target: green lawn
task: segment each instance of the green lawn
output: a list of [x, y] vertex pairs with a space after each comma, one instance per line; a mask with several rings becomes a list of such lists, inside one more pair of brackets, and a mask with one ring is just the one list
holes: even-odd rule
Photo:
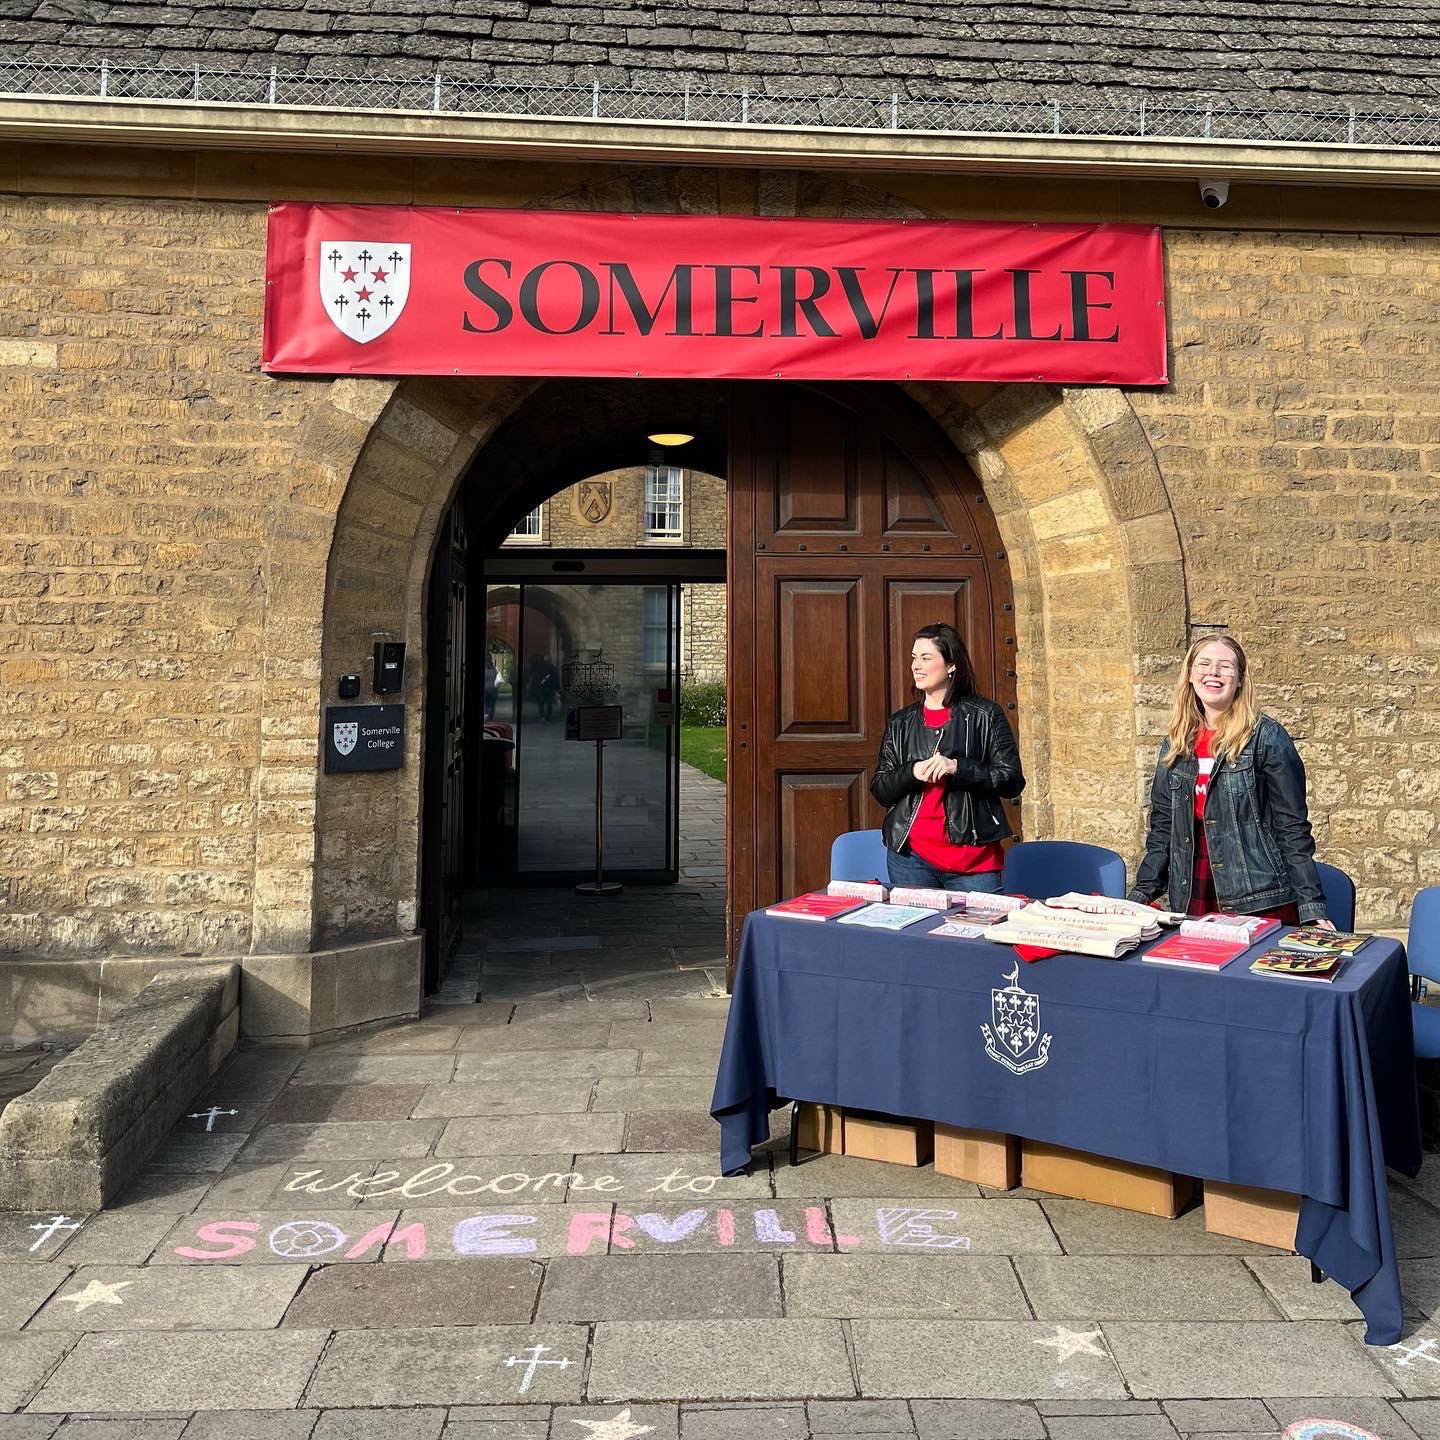
[[680, 753], [682, 761], [699, 769], [709, 776], [722, 782], [726, 780], [726, 730], [724, 726], [706, 727], [681, 725]]

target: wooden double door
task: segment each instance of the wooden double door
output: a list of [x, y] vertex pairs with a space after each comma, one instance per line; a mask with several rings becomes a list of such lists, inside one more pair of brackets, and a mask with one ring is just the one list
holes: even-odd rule
[[[745, 913], [785, 896], [825, 885], [832, 839], [847, 830], [879, 828], [883, 814], [867, 791], [888, 714], [915, 698], [909, 671], [911, 636], [923, 624], [945, 620], [966, 637], [980, 692], [997, 700], [1015, 722], [1014, 606], [1005, 554], [981, 487], [945, 434], [893, 387], [860, 385], [826, 388], [791, 384], [735, 385], [730, 410], [727, 944], [732, 966]], [[1011, 820], [1018, 833], [1018, 802]]]

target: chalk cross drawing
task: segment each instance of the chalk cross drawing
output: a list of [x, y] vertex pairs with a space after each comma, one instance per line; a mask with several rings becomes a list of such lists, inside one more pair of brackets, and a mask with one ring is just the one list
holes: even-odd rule
[[230, 1116], [238, 1115], [239, 1111], [235, 1109], [224, 1109], [213, 1105], [206, 1111], [191, 1113], [185, 1118], [204, 1118], [208, 1120], [205, 1129], [206, 1133], [212, 1133], [215, 1119], [222, 1115]]
[[941, 1234], [930, 1222], [937, 1220], [945, 1221], [957, 1219], [957, 1212], [950, 1210], [906, 1207], [877, 1209], [876, 1216], [881, 1243], [890, 1246], [920, 1248], [949, 1248], [970, 1249], [970, 1237]]
[[134, 1281], [123, 1281], [107, 1284], [96, 1279], [92, 1279], [84, 1290], [68, 1295], [59, 1297], [60, 1301], [75, 1304], [77, 1315], [98, 1304], [121, 1306], [124, 1302], [117, 1292], [132, 1285]]
[[1433, 1364], [1440, 1365], [1440, 1357], [1433, 1353], [1437, 1342], [1435, 1338], [1426, 1338], [1411, 1346], [1407, 1346], [1402, 1342], [1387, 1348], [1393, 1356], [1397, 1351], [1402, 1353], [1393, 1361], [1397, 1367], [1405, 1368], [1418, 1359]]
[[652, 1432], [654, 1427], [646, 1425], [637, 1425], [632, 1422], [631, 1411], [628, 1407], [609, 1419], [594, 1421], [572, 1418], [571, 1422], [585, 1428], [588, 1433], [584, 1440], [631, 1440], [635, 1437]]
[[523, 1364], [526, 1368], [520, 1382], [517, 1393], [524, 1394], [529, 1391], [537, 1368], [541, 1366], [553, 1366], [563, 1369], [568, 1368], [573, 1362], [567, 1358], [556, 1360], [544, 1360], [539, 1357], [552, 1347], [538, 1344], [527, 1348], [532, 1352], [529, 1358], [510, 1356], [502, 1363], [508, 1368]]
[[43, 1232], [29, 1248], [31, 1253], [37, 1251], [57, 1233], [62, 1230], [78, 1230], [83, 1222], [71, 1222], [67, 1215], [54, 1215], [50, 1220], [32, 1224], [29, 1228], [35, 1231]]
[[[1033, 1343], [1054, 1347], [1057, 1352], [1057, 1363], [1066, 1361], [1073, 1355], [1082, 1353], [1108, 1358], [1100, 1329], [1095, 1329], [1087, 1332], [1073, 1331], [1057, 1324], [1055, 1336], [1037, 1338]], [[1100, 1341], [1101, 1345], [1097, 1348], [1094, 1341]]]

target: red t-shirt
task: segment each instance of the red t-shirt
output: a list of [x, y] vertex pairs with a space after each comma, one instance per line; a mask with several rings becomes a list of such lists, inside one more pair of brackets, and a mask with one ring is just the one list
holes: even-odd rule
[[[951, 842], [946, 832], [943, 800], [945, 787], [943, 783], [926, 785], [919, 809], [908, 837], [910, 846], [915, 855], [939, 871], [963, 874], [976, 874], [1001, 870], [1003, 866], [1003, 849], [997, 841], [981, 845], [958, 845]], [[922, 706], [921, 714], [927, 729], [936, 732], [931, 744], [938, 742], [938, 734], [951, 719], [949, 708], [932, 709]]]
[[[1210, 781], [1215, 765], [1213, 746], [1216, 733], [1213, 728], [1202, 728], [1195, 736], [1195, 753], [1198, 765], [1194, 799], [1194, 826], [1195, 840], [1193, 881], [1188, 914], [1199, 916], [1219, 911], [1211, 867], [1204, 819]], [[1278, 919], [1282, 924], [1297, 925], [1299, 921], [1297, 905], [1290, 903], [1261, 913], [1264, 917]]]

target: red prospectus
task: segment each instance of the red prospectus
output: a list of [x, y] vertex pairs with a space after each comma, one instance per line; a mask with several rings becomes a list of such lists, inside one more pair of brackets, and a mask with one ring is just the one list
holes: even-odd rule
[[270, 209], [263, 369], [277, 373], [645, 376], [671, 378], [909, 379], [1155, 385], [1167, 380], [1161, 236], [1154, 226], [737, 218], [283, 203]]

